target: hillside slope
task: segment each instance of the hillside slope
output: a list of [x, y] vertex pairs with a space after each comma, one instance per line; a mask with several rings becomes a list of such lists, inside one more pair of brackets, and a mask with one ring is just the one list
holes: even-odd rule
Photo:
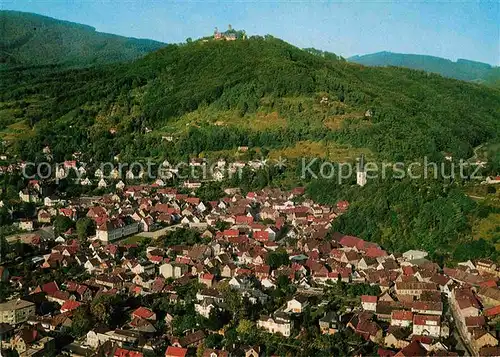
[[[83, 151], [101, 161], [119, 153], [124, 158], [197, 155], [202, 152], [234, 149], [241, 145], [271, 149], [295, 146], [302, 141], [335, 143], [367, 149], [380, 158], [395, 160], [409, 160], [426, 156], [439, 159], [443, 150], [464, 158], [471, 156], [472, 148], [498, 136], [500, 124], [500, 91], [482, 86], [401, 68], [366, 67], [309, 53], [273, 37], [267, 36], [234, 41], [201, 41], [180, 45], [170, 45], [133, 62], [78, 70], [57, 71], [53, 68], [12, 70], [0, 73], [0, 134], [9, 144], [12, 151], [24, 157], [40, 156], [42, 146], [50, 143], [57, 158], [65, 157], [76, 151]], [[174, 142], [161, 141], [161, 136], [175, 135]]]
[[489, 64], [473, 61], [463, 59], [459, 59], [455, 62], [442, 58], [433, 56], [410, 54], [404, 54], [388, 52], [383, 52], [375, 53], [347, 58], [349, 61], [369, 66], [395, 66], [427, 71], [440, 74], [446, 77], [469, 81], [485, 82], [490, 83], [490, 77], [498, 76], [500, 72], [500, 68], [490, 66]]
[[156, 41], [123, 37], [104, 33], [96, 32], [93, 27], [55, 19], [35, 14], [13, 11], [0, 11], [0, 66], [26, 66], [52, 64], [56, 63], [68, 65], [89, 65], [132, 60], [165, 46], [164, 44]]

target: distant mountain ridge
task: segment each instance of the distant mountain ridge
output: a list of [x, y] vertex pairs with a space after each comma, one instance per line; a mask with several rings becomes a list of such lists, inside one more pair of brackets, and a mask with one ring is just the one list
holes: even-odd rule
[[0, 67], [27, 66], [33, 66], [51, 64], [60, 64], [72, 66], [81, 66], [133, 60], [166, 45], [163, 43], [146, 39], [129, 38], [105, 33], [98, 32], [91, 26], [60, 20], [36, 14], [14, 11], [0, 11]]
[[385, 51], [364, 55], [358, 55], [348, 58], [348, 61], [369, 66], [395, 66], [427, 71], [428, 72], [437, 73], [447, 77], [461, 80], [481, 82], [492, 84], [500, 80], [500, 68], [485, 63], [463, 59], [459, 59], [455, 62], [444, 58], [426, 55], [408, 54], [395, 53]]

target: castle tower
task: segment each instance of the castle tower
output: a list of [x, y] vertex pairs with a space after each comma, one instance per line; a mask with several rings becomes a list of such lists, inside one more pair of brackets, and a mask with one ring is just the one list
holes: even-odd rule
[[218, 30], [217, 26], [216, 28], [215, 26], [214, 35], [214, 39], [220, 39], [222, 35], [221, 34]]
[[367, 176], [364, 164], [364, 155], [362, 154], [360, 158], [357, 170], [357, 185], [358, 185], [362, 187], [367, 183]]

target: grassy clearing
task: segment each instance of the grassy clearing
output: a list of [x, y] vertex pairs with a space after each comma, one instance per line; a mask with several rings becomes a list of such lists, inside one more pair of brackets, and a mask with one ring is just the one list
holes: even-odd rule
[[255, 131], [261, 131], [279, 128], [285, 128], [287, 124], [286, 120], [279, 116], [277, 112], [266, 113], [262, 112], [247, 114], [241, 117], [236, 110], [218, 111], [208, 108], [202, 108], [182, 116], [174, 122], [170, 123], [164, 127], [160, 129], [160, 132], [169, 133], [174, 133], [178, 134], [186, 131], [192, 127], [199, 127], [204, 125], [237, 127], [248, 130]]
[[133, 235], [135, 236], [131, 236], [119, 241], [120, 245], [135, 244], [139, 244], [144, 240], [149, 238], [137, 235]]
[[[213, 151], [202, 152], [197, 156], [211, 160], [215, 160], [221, 158], [227, 158], [235, 160], [244, 160], [249, 159], [248, 152], [244, 152], [240, 151], [236, 148], [232, 149]], [[251, 150], [258, 154], [262, 151], [259, 147], [252, 147]]]
[[323, 125], [327, 128], [331, 130], [338, 130], [342, 128], [346, 123], [346, 121], [358, 120], [362, 120], [364, 117], [364, 113], [360, 112], [351, 112], [353, 113], [348, 113], [344, 114], [336, 115], [326, 118], [323, 122]]
[[344, 145], [332, 142], [322, 142], [300, 141], [294, 146], [270, 151], [269, 156], [272, 159], [276, 159], [282, 157], [293, 159], [304, 157], [317, 157], [327, 159], [331, 161], [338, 162], [352, 161], [363, 154], [369, 159], [373, 154], [367, 149], [361, 148], [354, 148], [348, 145]]
[[[497, 251], [500, 251], [500, 213], [493, 212], [484, 218], [473, 222], [472, 231], [473, 239], [478, 239], [482, 238], [493, 242]], [[469, 197], [478, 202], [478, 204], [499, 209], [500, 209], [500, 185], [477, 185], [475, 186], [469, 187], [464, 191]], [[491, 186], [495, 188], [497, 192], [491, 192]]]
[[19, 117], [21, 117], [23, 113], [22, 109], [2, 108], [0, 108], [0, 127], [3, 129], [7, 127], [9, 125], [13, 124], [19, 120]]
[[5, 129], [0, 131], [0, 139], [7, 141], [14, 141], [22, 137], [28, 137], [34, 135], [33, 131], [25, 121], [21, 121], [8, 125]]
[[500, 251], [500, 214], [496, 213], [491, 213], [485, 218], [475, 222], [472, 229], [473, 233], [473, 237], [476, 239], [482, 238], [490, 241], [494, 244], [497, 251]]

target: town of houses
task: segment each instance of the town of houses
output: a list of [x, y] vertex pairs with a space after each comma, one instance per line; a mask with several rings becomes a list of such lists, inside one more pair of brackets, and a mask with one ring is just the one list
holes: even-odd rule
[[[208, 318], [216, 311], [227, 310], [227, 287], [252, 304], [265, 305], [273, 299], [272, 291], [278, 288], [280, 277], [284, 276], [295, 289], [276, 310], [262, 314], [252, 322], [259, 331], [294, 340], [303, 330], [297, 317], [309, 310], [328, 305], [324, 291], [334, 284], [361, 284], [380, 287], [377, 295], [361, 295], [355, 304], [325, 311], [317, 323], [318, 333], [332, 335], [347, 329], [377, 346], [378, 356], [457, 356], [460, 349], [473, 356], [499, 356], [498, 331], [500, 320], [500, 268], [495, 262], [484, 260], [462, 262], [453, 267], [442, 267], [428, 259], [428, 252], [413, 250], [400, 254], [385, 251], [381, 246], [357, 237], [331, 232], [331, 222], [349, 209], [349, 201], [340, 201], [333, 207], [317, 204], [306, 197], [301, 186], [288, 191], [270, 188], [244, 194], [237, 188], [226, 188], [224, 198], [209, 202], [202, 201], [194, 191], [187, 194], [158, 182], [148, 185], [126, 185], [120, 180], [112, 191], [101, 196], [66, 199], [44, 195], [43, 182], [31, 180], [19, 194], [21, 201], [37, 203], [36, 217], [19, 221], [19, 228], [28, 232], [18, 237], [40, 254], [32, 258], [34, 274], [77, 267], [84, 277], [60, 274], [60, 279], [41, 283], [37, 286], [26, 286], [23, 276], [10, 274], [8, 264], [0, 266], [0, 279], [16, 291], [0, 307], [0, 340], [2, 349], [16, 350], [19, 356], [43, 356], [55, 346], [66, 355], [134, 357], [153, 355], [176, 357], [200, 355], [208, 357], [267, 355], [262, 345], [204, 348], [204, 339], [223, 330], [191, 329], [177, 335], [172, 327], [176, 314], [159, 315], [152, 307], [131, 305], [126, 307], [123, 325], [113, 328], [103, 325], [91, 326], [84, 336], [62, 345], [57, 343], [57, 336], [70, 329], [76, 312], [103, 296], [147, 297], [164, 296], [173, 304], [193, 304], [195, 314]], [[60, 214], [75, 222], [86, 217], [94, 222], [96, 233], [79, 240], [73, 228], [54, 237], [39, 228], [49, 226]], [[191, 245], [183, 243], [165, 244], [165, 237], [180, 229], [197, 231], [201, 241]], [[271, 267], [268, 257], [277, 252], [285, 253], [288, 259], [279, 266]], [[198, 282], [194, 302], [182, 294], [191, 282]], [[131, 237], [149, 237], [146, 247], [127, 238]], [[110, 185], [101, 176], [98, 186]], [[50, 309], [44, 309], [46, 301], [52, 303]], [[62, 167], [76, 167], [72, 161]]]

